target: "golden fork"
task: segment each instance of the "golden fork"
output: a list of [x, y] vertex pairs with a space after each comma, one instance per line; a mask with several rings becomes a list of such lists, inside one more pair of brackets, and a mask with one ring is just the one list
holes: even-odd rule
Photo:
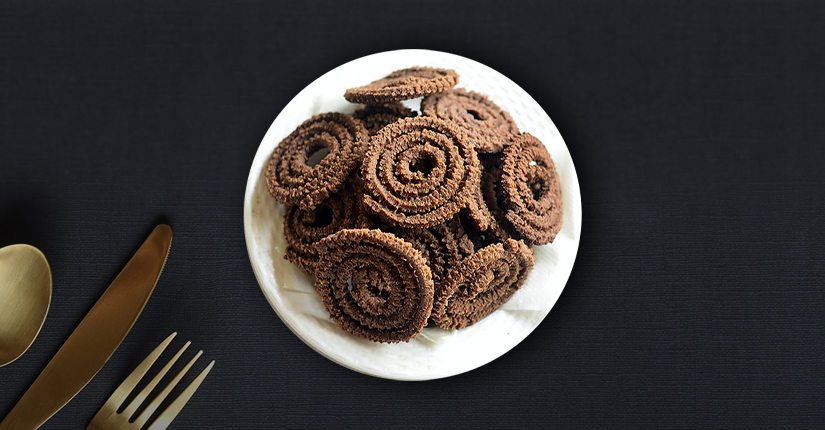
[[[143, 389], [121, 413], [117, 412], [138, 383], [177, 334], [172, 333], [128, 376], [96, 414], [86, 430], [139, 430], [144, 426], [176, 385], [190, 369], [204, 351], [199, 351], [178, 374], [143, 411], [137, 418], [130, 422], [138, 409], [146, 400], [151, 392], [192, 342], [187, 342], [147, 385]], [[190, 399], [215, 364], [214, 359], [190, 384], [152, 423], [148, 430], [165, 430]]]

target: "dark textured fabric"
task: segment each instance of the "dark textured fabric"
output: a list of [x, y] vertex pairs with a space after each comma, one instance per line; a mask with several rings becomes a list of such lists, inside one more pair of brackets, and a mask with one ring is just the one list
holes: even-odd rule
[[[3, 1], [0, 12], [0, 246], [22, 241], [42, 248], [55, 274], [53, 304], [39, 338], [21, 360], [0, 369], [0, 415], [4, 417], [159, 219], [168, 222], [176, 232], [170, 256], [153, 297], [128, 337], [97, 377], [43, 429], [83, 429], [115, 387], [151, 349], [173, 330], [180, 333], [176, 346], [188, 339], [218, 363], [172, 429], [532, 427], [537, 428], [822, 428], [825, 418], [825, 229], [821, 226], [825, 204], [825, 3], [813, 1], [644, 1], [510, 2], [372, 2], [357, 6], [339, 0], [306, 4], [304, 10], [270, 1], [210, 2]], [[428, 48], [463, 55], [493, 67], [518, 83], [544, 107], [565, 138], [579, 174], [583, 206], [582, 240], [573, 274], [555, 308], [531, 336], [498, 360], [467, 374], [433, 382], [403, 383], [364, 376], [328, 361], [294, 336], [268, 305], [252, 273], [243, 238], [242, 202], [249, 167], [261, 139], [281, 108], [308, 83], [332, 68], [363, 55], [399, 48]]]

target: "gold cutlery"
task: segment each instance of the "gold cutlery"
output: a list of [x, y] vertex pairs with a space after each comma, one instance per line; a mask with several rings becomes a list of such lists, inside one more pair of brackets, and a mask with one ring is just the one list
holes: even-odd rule
[[[138, 416], [136, 412], [145, 402], [150, 394], [191, 343], [187, 342], [137, 395], [122, 412], [117, 413], [139, 382], [173, 339], [177, 333], [172, 333], [140, 363], [136, 369], [129, 375], [104, 404], [88, 426], [86, 430], [139, 430], [146, 424], [161, 404], [203, 353], [199, 351], [177, 375]], [[214, 359], [152, 423], [148, 430], [165, 430], [190, 399], [199, 387], [214, 365]]]
[[50, 305], [52, 293], [52, 278], [49, 264], [42, 252], [33, 246], [21, 244], [0, 248], [0, 367], [7, 365], [22, 355], [32, 344], [43, 326]]
[[171, 245], [172, 231], [167, 225], [158, 225], [84, 318], [0, 425], [0, 430], [29, 430], [38, 428], [83, 389], [99, 371], [119, 346], [134, 324], [152, 293], [164, 266]]

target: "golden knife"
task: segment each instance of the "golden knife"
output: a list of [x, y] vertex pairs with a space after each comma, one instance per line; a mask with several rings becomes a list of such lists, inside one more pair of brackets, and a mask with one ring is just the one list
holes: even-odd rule
[[4, 420], [0, 424], [0, 430], [31, 430], [39, 427], [66, 404], [93, 379], [125, 338], [146, 304], [158, 280], [167, 258], [172, 238], [172, 231], [168, 225], [158, 225], [65, 342], [45, 368]]

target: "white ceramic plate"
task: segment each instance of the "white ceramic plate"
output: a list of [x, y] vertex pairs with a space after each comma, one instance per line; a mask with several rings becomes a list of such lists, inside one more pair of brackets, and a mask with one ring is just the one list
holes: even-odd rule
[[[451, 376], [477, 368], [497, 358], [515, 346], [534, 330], [555, 304], [570, 275], [578, 248], [581, 226], [581, 197], [576, 172], [568, 150], [553, 122], [533, 98], [512, 81], [494, 70], [470, 59], [441, 52], [421, 50], [401, 50], [375, 54], [346, 63], [318, 78], [297, 95], [276, 118], [259, 147], [250, 171], [244, 200], [244, 221], [246, 242], [253, 269], [264, 294], [283, 322], [304, 342], [327, 358], [347, 368], [378, 377], [402, 380], [426, 380]], [[553, 244], [535, 247], [536, 265], [523, 288], [498, 310], [473, 326], [455, 332], [428, 327], [408, 344], [379, 344], [351, 335], [330, 320], [314, 288], [314, 279], [284, 259], [285, 241], [282, 233], [284, 208], [269, 196], [265, 182], [266, 164], [276, 145], [305, 120], [318, 113], [334, 111], [349, 113], [360, 107], [343, 99], [345, 89], [366, 84], [393, 71], [412, 66], [427, 66], [455, 69], [460, 75], [460, 86], [484, 94], [512, 115], [520, 130], [535, 135], [546, 145], [556, 165], [563, 194], [564, 224]], [[413, 100], [404, 103], [417, 110], [421, 100]]]

